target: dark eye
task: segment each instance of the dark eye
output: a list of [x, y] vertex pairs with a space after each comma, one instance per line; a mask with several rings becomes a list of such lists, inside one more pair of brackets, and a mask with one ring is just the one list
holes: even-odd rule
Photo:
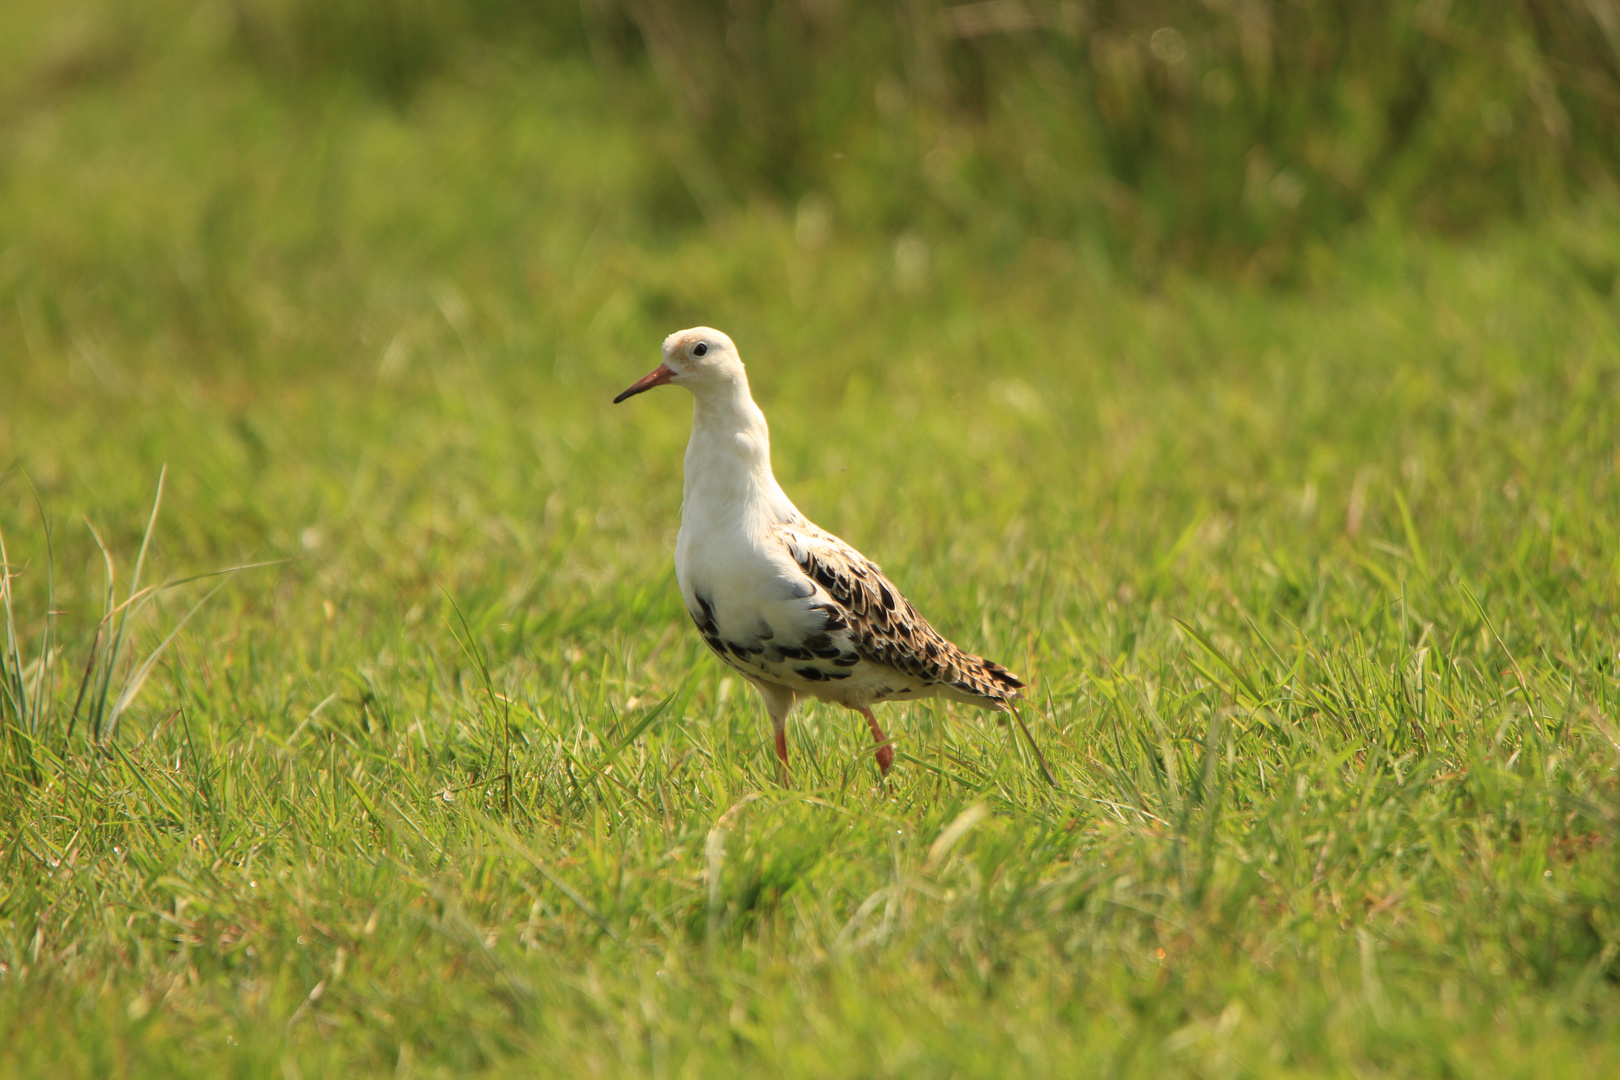
[[692, 355], [696, 357], [702, 357], [706, 355], [708, 351], [708, 344], [699, 342], [692, 350]]

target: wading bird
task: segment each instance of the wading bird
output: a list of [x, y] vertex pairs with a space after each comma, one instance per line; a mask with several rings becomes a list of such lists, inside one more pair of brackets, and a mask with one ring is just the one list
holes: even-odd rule
[[702, 326], [674, 333], [663, 341], [661, 364], [614, 399], [614, 404], [663, 384], [686, 387], [694, 397], [693, 431], [685, 455], [681, 523], [674, 555], [684, 605], [712, 651], [761, 691], [771, 722], [783, 779], [787, 774], [786, 720], [797, 696], [808, 695], [862, 713], [877, 745], [874, 757], [886, 777], [895, 752], [870, 709], [874, 703], [938, 696], [1005, 713], [1024, 684], [1000, 664], [960, 650], [925, 621], [879, 568], [847, 543], [817, 527], [795, 508], [772, 474], [767, 421], [751, 397], [745, 369], [729, 336]]

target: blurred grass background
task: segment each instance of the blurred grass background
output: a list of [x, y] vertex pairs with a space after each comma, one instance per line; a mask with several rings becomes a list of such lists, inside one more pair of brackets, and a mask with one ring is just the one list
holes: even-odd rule
[[[1620, 6], [1604, 0], [1475, 4], [1279, 2], [905, 4], [283, 0], [11, 1], [0, 14], [0, 483], [8, 621], [0, 700], [0, 1073], [20, 1075], [635, 1075], [1600, 1076], [1620, 1063], [1616, 739], [1617, 500]], [[670, 566], [688, 409], [673, 391], [610, 407], [671, 330], [700, 322], [735, 336], [772, 425], [778, 476], [805, 512], [879, 560], [945, 633], [1035, 679], [1033, 723], [1062, 785], [1049, 791], [1007, 732], [943, 707], [891, 708], [903, 762], [890, 790], [874, 790], [859, 724], [814, 707], [793, 728], [797, 789], [777, 791], [758, 703], [708, 658], [684, 622]], [[164, 644], [214, 580], [126, 598], [142, 586], [269, 559], [232, 577]]]
[[1464, 233], [1500, 217], [1544, 214], [1613, 179], [1620, 95], [1620, 10], [1606, 0], [1547, 3], [1202, 3], [738, 4], [590, 2], [574, 5], [317, 3], [313, 0], [245, 0], [236, 7], [235, 45], [262, 73], [290, 88], [339, 79], [404, 109], [428, 79], [488, 63], [498, 48], [510, 62], [550, 65], [584, 60], [627, 87], [620, 109], [665, 117], [653, 175], [636, 202], [650, 223], [679, 228], [759, 199], [802, 208], [856, 228], [964, 233], [1004, 260], [1033, 238], [1099, 246], [1109, 262], [1148, 279], [1168, 264], [1216, 267], [1270, 279], [1295, 274], [1309, 241], [1335, 238], [1347, 225], [1385, 215], [1429, 229]]

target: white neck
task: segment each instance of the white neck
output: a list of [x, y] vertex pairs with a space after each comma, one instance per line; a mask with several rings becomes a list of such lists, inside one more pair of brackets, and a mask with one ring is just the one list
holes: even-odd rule
[[777, 483], [771, 470], [769, 435], [764, 414], [752, 400], [745, 377], [739, 375], [736, 380], [694, 388], [693, 430], [686, 453], [683, 495], [683, 519], [716, 521], [739, 520], [752, 530], [762, 530], [774, 524], [793, 520], [801, 516]]

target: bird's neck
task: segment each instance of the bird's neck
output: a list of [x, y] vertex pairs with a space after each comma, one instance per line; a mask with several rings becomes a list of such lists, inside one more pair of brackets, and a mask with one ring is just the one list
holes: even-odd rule
[[693, 433], [686, 452], [682, 515], [693, 514], [709, 520], [741, 520], [756, 528], [792, 520], [799, 515], [775, 479], [771, 468], [769, 434], [765, 417], [751, 397], [745, 381], [694, 395]]

